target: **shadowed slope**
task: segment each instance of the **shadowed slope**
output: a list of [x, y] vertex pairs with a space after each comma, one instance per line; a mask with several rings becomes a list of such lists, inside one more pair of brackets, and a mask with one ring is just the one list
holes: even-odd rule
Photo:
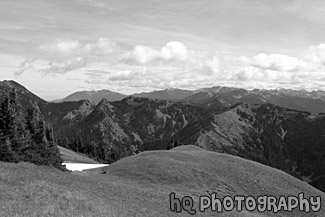
[[79, 153], [77, 153], [73, 151], [60, 146], [58, 146], [61, 155], [64, 161], [65, 162], [82, 163], [94, 164], [98, 164], [98, 162], [92, 159], [91, 159], [84, 155]]

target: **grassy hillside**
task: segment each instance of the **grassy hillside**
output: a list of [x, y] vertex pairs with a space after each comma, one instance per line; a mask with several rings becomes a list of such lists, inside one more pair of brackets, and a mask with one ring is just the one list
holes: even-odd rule
[[[194, 201], [197, 205], [199, 195], [215, 192], [221, 197], [225, 195], [276, 195], [296, 195], [301, 192], [305, 192], [305, 197], [314, 196], [321, 196], [323, 201], [322, 208], [325, 204], [325, 194], [305, 183], [278, 170], [253, 162], [229, 155], [210, 152], [191, 146], [187, 146], [165, 151], [159, 151], [145, 152], [135, 156], [125, 158], [107, 167], [79, 173], [72, 173], [62, 172], [51, 168], [23, 163], [16, 164], [6, 163], [0, 163], [0, 216], [113, 216], [192, 216], [185, 212], [177, 214], [169, 211], [169, 193], [175, 192], [177, 197], [184, 195], [190, 195], [194, 197]], [[296, 211], [291, 213], [261, 213], [244, 211], [240, 212], [235, 211], [219, 213], [211, 212], [198, 212], [197, 216], [325, 216], [324, 208], [318, 213], [305, 213]]]
[[70, 150], [60, 146], [58, 146], [61, 155], [65, 163], [66, 162], [81, 163], [98, 164], [98, 162], [92, 159], [91, 159], [84, 155]]

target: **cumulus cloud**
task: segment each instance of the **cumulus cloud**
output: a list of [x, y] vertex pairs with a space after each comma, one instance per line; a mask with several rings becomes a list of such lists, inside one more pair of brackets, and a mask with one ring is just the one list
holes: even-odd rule
[[190, 50], [182, 43], [173, 41], [168, 43], [159, 50], [149, 47], [140, 45], [136, 46], [130, 51], [123, 54], [120, 58], [121, 62], [123, 62], [133, 66], [139, 65], [154, 66], [152, 67], [159, 65], [172, 66], [183, 74], [179, 76], [193, 76], [193, 74], [201, 75], [206, 76], [212, 76], [218, 74], [220, 70], [219, 58], [217, 53], [201, 52]]
[[212, 55], [212, 56], [201, 58], [197, 57], [195, 58], [196, 60], [194, 64], [193, 63], [188, 66], [200, 74], [210, 76], [214, 75], [220, 72], [220, 70], [219, 59], [217, 55]]
[[122, 70], [124, 71], [119, 71], [115, 73], [109, 77], [109, 80], [114, 81], [120, 81], [133, 79], [136, 73], [134, 71], [130, 70]]
[[55, 55], [57, 54], [67, 56], [71, 55], [74, 52], [80, 47], [80, 42], [77, 40], [68, 40], [58, 39], [52, 42], [40, 45], [40, 50], [50, 55]]
[[94, 42], [82, 42], [78, 40], [74, 39], [57, 39], [51, 42], [45, 43], [39, 46], [40, 50], [51, 57], [56, 58], [63, 58], [75, 56], [104, 56], [112, 53], [117, 46], [116, 43], [106, 38], [100, 38]]
[[39, 70], [45, 74], [51, 73], [58, 74], [63, 74], [67, 72], [85, 67], [87, 65], [87, 61], [85, 58], [81, 57], [75, 57], [77, 58], [72, 58], [68, 59], [63, 62], [60, 63], [51, 61], [48, 65], [40, 69], [42, 70]]
[[87, 66], [90, 59], [94, 57], [106, 57], [113, 52], [114, 52], [117, 47], [116, 43], [106, 38], [100, 38], [96, 41], [90, 42], [82, 42], [78, 40], [74, 39], [57, 39], [53, 41], [39, 45], [39, 49], [43, 55], [42, 54], [42, 59], [38, 58], [28, 58], [19, 65], [17, 70], [14, 74], [18, 76], [29, 70], [33, 70], [38, 71], [45, 74], [52, 73], [57, 73], [61, 74], [66, 73], [70, 71], [82, 68]]
[[257, 68], [263, 69], [263, 70], [284, 71], [292, 71], [307, 70], [311, 70], [311, 65], [306, 62], [299, 59], [298, 58], [285, 55], [277, 54], [272, 54], [268, 55], [264, 53], [260, 53], [252, 58], [253, 59], [250, 59], [246, 57], [239, 57], [240, 60], [249, 64]]
[[163, 47], [159, 50], [154, 49], [150, 47], [139, 45], [135, 46], [132, 50], [122, 55], [120, 59], [125, 62], [129, 63], [144, 64], [154, 61], [183, 61], [187, 59], [189, 54], [189, 50], [187, 48], [184, 44], [180, 42], [173, 41], [168, 43]]
[[304, 52], [303, 57], [306, 61], [312, 62], [316, 64], [325, 65], [325, 44], [320, 44], [316, 46], [311, 46]]
[[293, 57], [285, 55], [277, 54], [272, 54], [268, 55], [263, 53], [257, 55], [252, 58], [244, 57], [237, 58], [244, 63], [248, 64], [248, 66], [240, 68], [235, 75], [234, 78], [240, 81], [251, 81], [270, 82], [301, 83], [307, 82], [316, 81], [325, 77], [325, 44], [321, 44], [317, 46], [311, 46], [303, 52], [302, 58]]
[[292, 80], [295, 76], [295, 74], [290, 72], [280, 71], [268, 70], [264, 70], [260, 68], [259, 68], [251, 66], [247, 67], [244, 67], [240, 69], [236, 75], [236, 78], [241, 81], [263, 81], [267, 82], [280, 81], [292, 81]]
[[116, 43], [106, 38], [99, 38], [97, 42], [93, 43], [87, 43], [84, 47], [83, 49], [85, 53], [89, 53], [95, 55], [107, 55], [113, 52], [116, 47], [117, 47]]

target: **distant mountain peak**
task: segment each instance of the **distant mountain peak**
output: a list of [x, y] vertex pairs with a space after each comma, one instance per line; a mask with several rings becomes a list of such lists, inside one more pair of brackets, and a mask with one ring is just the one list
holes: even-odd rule
[[126, 97], [126, 95], [119, 93], [111, 91], [112, 90], [102, 89], [104, 90], [99, 90], [83, 91], [79, 91], [71, 94], [64, 98], [65, 99], [57, 100], [60, 102], [71, 101], [88, 100], [96, 104], [100, 102], [102, 99], [106, 99], [108, 101], [118, 101]]

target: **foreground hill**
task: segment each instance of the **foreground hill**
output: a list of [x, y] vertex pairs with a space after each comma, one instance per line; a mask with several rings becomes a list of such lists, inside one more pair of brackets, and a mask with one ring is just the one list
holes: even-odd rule
[[152, 216], [192, 216], [186, 212], [174, 213], [169, 210], [169, 194], [174, 191], [177, 198], [185, 195], [192, 196], [194, 200], [194, 208], [197, 209], [199, 195], [208, 195], [214, 191], [220, 199], [227, 195], [259, 196], [264, 195], [284, 196], [293, 195], [303, 192], [305, 198], [320, 196], [322, 200], [322, 209], [316, 213], [312, 211], [308, 213], [298, 211], [273, 213], [269, 212], [260, 213], [244, 210], [240, 212], [235, 211], [218, 213], [209, 211], [203, 212], [197, 211], [196, 216], [291, 216], [299, 217], [306, 216], [325, 216], [325, 194], [305, 183], [281, 171], [250, 161], [228, 155], [206, 151], [192, 146], [188, 146], [166, 151], [157, 151], [145, 152], [135, 156], [125, 158], [105, 168], [92, 170], [88, 172], [74, 173], [61, 172], [52, 168], [43, 167], [22, 163], [18, 164], [0, 163], [0, 208], [0, 216], [82, 216], [111, 217], [137, 216], [141, 217]]

